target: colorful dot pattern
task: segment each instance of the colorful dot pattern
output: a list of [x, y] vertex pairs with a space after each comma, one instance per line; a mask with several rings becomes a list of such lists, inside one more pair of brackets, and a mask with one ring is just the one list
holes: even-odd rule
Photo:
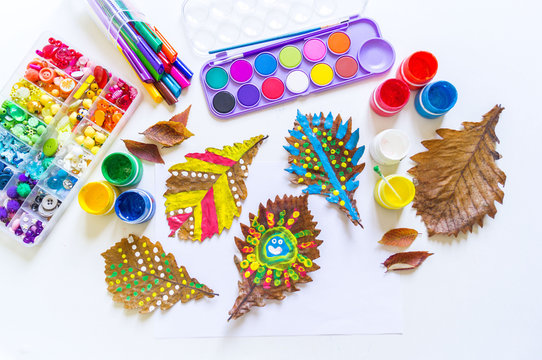
[[102, 254], [106, 262], [106, 280], [108, 284], [108, 291], [112, 293], [115, 301], [124, 303], [124, 307], [128, 309], [135, 309], [142, 313], [148, 313], [153, 311], [158, 307], [163, 310], [168, 309], [179, 301], [184, 303], [193, 299], [200, 299], [206, 296], [211, 298], [215, 295], [212, 290], [190, 277], [184, 266], [178, 267], [173, 254], [166, 254], [159, 242], [153, 244], [148, 238], [131, 235], [119, 242]]

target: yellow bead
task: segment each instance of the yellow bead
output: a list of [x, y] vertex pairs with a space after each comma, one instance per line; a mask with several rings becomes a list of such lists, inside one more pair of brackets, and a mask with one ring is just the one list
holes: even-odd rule
[[98, 83], [93, 83], [90, 85], [90, 89], [93, 91], [99, 91], [101, 92], [98, 85], [96, 84]]
[[91, 126], [87, 126], [84, 131], [84, 134], [85, 136], [93, 138], [96, 133], [96, 130]]
[[59, 105], [55, 103], [56, 104], [51, 105], [50, 109], [53, 116], [57, 114], [60, 109], [60, 105]]
[[93, 155], [98, 155], [96, 154], [100, 151], [100, 147], [98, 146], [93, 146], [90, 150]]
[[53, 120], [53, 116], [49, 115], [50, 116], [45, 116], [44, 119], [43, 119], [46, 124], [51, 124], [49, 123]]
[[92, 105], [92, 100], [90, 99], [84, 99], [82, 105], [87, 109], [89, 109]]
[[53, 101], [52, 97], [46, 94], [44, 94], [40, 96], [40, 101], [41, 105], [46, 106], [48, 103]]
[[76, 139], [74, 139], [77, 144], [82, 145], [85, 139], [86, 138], [82, 135], [79, 135], [74, 138]]
[[94, 137], [95, 142], [98, 144], [103, 144], [107, 138], [108, 137], [104, 134], [100, 132], [97, 132]]
[[95, 140], [89, 137], [85, 137], [82, 145], [86, 148], [90, 150], [91, 149], [95, 146]]
[[95, 92], [91, 90], [89, 90], [88, 92], [87, 90], [86, 96], [91, 99], [95, 96], [96, 96]]

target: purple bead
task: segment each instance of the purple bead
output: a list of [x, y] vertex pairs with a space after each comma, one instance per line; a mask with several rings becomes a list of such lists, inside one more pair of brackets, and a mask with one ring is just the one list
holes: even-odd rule
[[21, 173], [19, 176], [19, 181], [24, 182], [28, 181], [29, 178], [25, 175], [27, 174]]
[[18, 201], [16, 200], [9, 200], [7, 203], [6, 207], [7, 211], [11, 213], [15, 213], [20, 207], [20, 205]]
[[12, 199], [14, 199], [18, 197], [17, 191], [17, 187], [15, 186], [10, 186], [6, 191], [7, 196]]
[[2, 219], [7, 218], [8, 214], [6, 208], [2, 206], [1, 208], [0, 206], [0, 219]]
[[24, 243], [29, 244], [35, 243], [34, 242], [34, 237], [24, 237], [23, 240]]
[[23, 234], [23, 232], [20, 226], [18, 227], [16, 227], [18, 228], [14, 231], [15, 235], [19, 236]]

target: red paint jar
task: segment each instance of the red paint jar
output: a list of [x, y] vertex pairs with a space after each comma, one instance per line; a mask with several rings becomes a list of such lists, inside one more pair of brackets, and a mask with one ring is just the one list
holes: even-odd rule
[[434, 55], [428, 52], [420, 51], [413, 54], [404, 60], [399, 67], [397, 73], [397, 78], [406, 82], [411, 90], [419, 90], [431, 81], [437, 73], [438, 67], [438, 62]]
[[379, 115], [385, 117], [389, 117], [398, 113], [408, 103], [410, 96], [410, 90], [407, 84], [403, 81], [399, 79], [388, 79], [378, 86], [374, 91], [370, 99], [370, 105], [373, 111]]

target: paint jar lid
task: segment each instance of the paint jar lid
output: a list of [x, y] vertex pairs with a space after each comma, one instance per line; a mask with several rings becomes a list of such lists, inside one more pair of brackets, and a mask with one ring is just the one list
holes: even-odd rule
[[116, 152], [110, 154], [103, 160], [101, 168], [104, 178], [110, 183], [117, 186], [133, 186], [138, 184], [141, 180], [143, 173], [143, 169], [141, 160], [129, 153]]
[[364, 10], [368, 0], [347, 1], [329, 0], [276, 0], [272, 1], [262, 0], [185, 0], [182, 6], [182, 17], [183, 33], [187, 36], [194, 51], [201, 55], [208, 55], [209, 51], [265, 39], [318, 27], [337, 23], [357, 14], [362, 14]]

